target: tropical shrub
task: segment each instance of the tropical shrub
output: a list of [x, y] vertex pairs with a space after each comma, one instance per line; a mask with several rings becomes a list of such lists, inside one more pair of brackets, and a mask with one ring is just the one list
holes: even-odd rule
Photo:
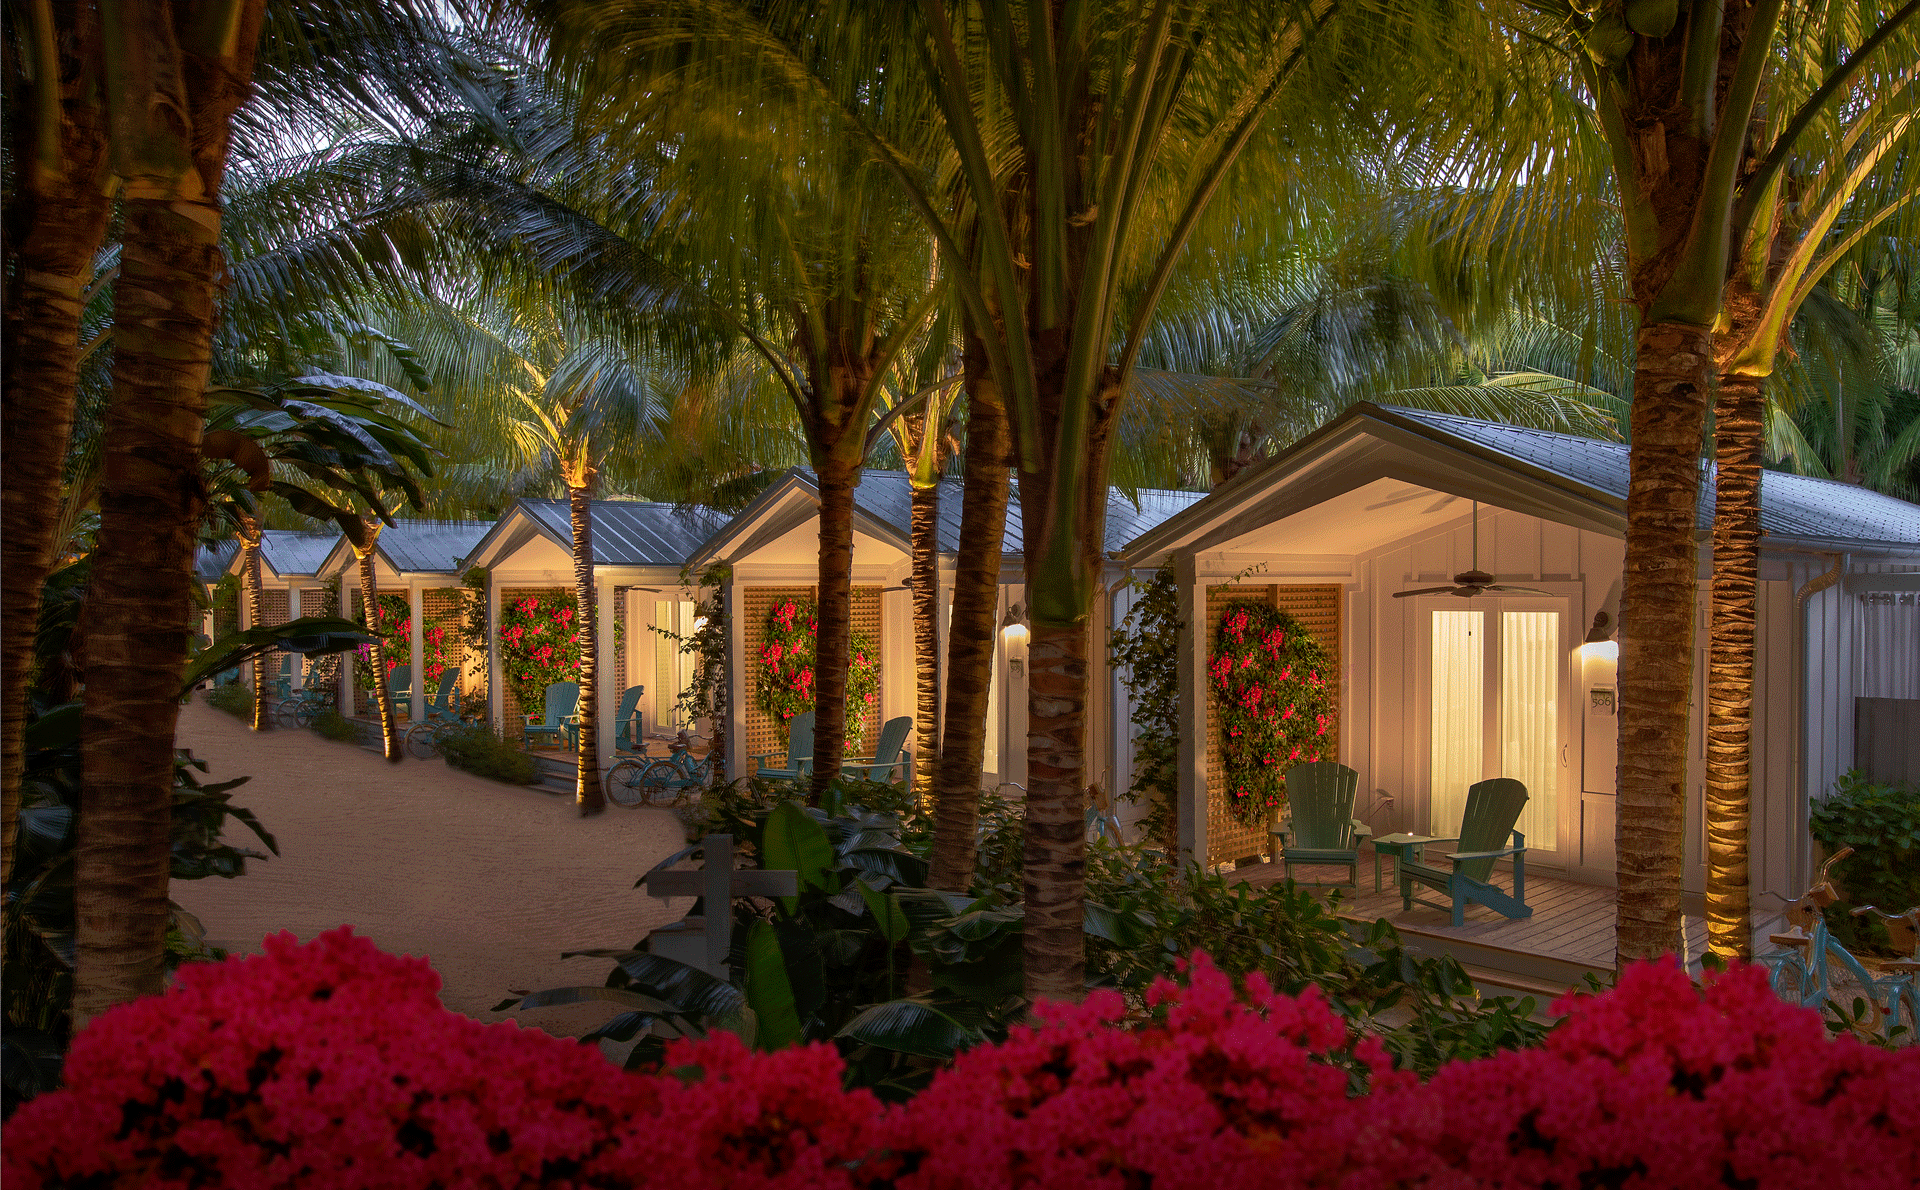
[[364, 690], [376, 690], [390, 679], [393, 669], [409, 663], [413, 627], [410, 600], [404, 595], [383, 593], [376, 596], [367, 631], [381, 638], [386, 672], [376, 676], [372, 666], [372, 646], [361, 646], [354, 654], [355, 676], [358, 686]]
[[1109, 636], [1110, 659], [1129, 695], [1133, 733], [1134, 779], [1126, 793], [1133, 801], [1146, 803], [1147, 813], [1142, 825], [1145, 836], [1169, 856], [1177, 851], [1177, 768], [1179, 745], [1179, 643], [1184, 623], [1179, 617], [1178, 590], [1171, 561], [1158, 568], [1149, 580], [1126, 579], [1136, 593], [1125, 617]]
[[1885, 928], [1876, 918], [1852, 916], [1853, 907], [1871, 904], [1893, 914], [1920, 905], [1920, 786], [1873, 783], [1856, 770], [1843, 775], [1824, 800], [1814, 802], [1810, 811], [1811, 834], [1831, 854], [1851, 846], [1853, 854], [1836, 863], [1834, 871], [1843, 899], [1826, 910], [1829, 927], [1846, 945], [1885, 950], [1887, 943]]
[[1236, 601], [1225, 608], [1216, 632], [1208, 672], [1221, 722], [1224, 767], [1228, 777], [1230, 813], [1242, 823], [1265, 823], [1270, 811], [1284, 804], [1284, 772], [1295, 763], [1319, 761], [1338, 712], [1329, 680], [1333, 660], [1297, 619], [1267, 603]]
[[301, 947], [288, 934], [268, 939], [266, 955], [186, 970], [171, 991], [106, 1012], [75, 1041], [68, 1088], [31, 1103], [12, 1121], [0, 1167], [9, 1185], [188, 1186], [365, 1184], [375, 1170], [381, 1186], [780, 1187], [845, 1190], [1048, 1187], [1742, 1186], [1754, 1190], [1864, 1190], [1898, 1181], [1920, 1147], [1920, 1051], [1891, 1052], [1826, 1038], [1816, 1013], [1778, 1001], [1759, 968], [1741, 967], [1694, 987], [1674, 964], [1634, 964], [1610, 993], [1563, 998], [1567, 1022], [1542, 1047], [1449, 1065], [1428, 1082], [1392, 1070], [1378, 1040], [1356, 1039], [1316, 991], [1285, 997], [1255, 975], [1241, 987], [1197, 957], [1184, 984], [1157, 982], [1142, 1019], [1116, 993], [1096, 992], [1082, 1005], [1046, 1004], [1002, 1042], [975, 1047], [906, 1104], [886, 1108], [865, 1090], [843, 1090], [840, 1056], [819, 1044], [757, 1054], [731, 1033], [670, 1043], [660, 1075], [623, 1075], [593, 1050], [510, 1024], [482, 1025], [439, 1006], [436, 977], [423, 960], [385, 956], [343, 927]]
[[[817, 609], [812, 599], [782, 600], [770, 609], [765, 624], [765, 640], [758, 657], [760, 669], [756, 682], [757, 705], [775, 720], [784, 738], [786, 722], [815, 705]], [[880, 688], [878, 654], [870, 637], [861, 633], [852, 633], [846, 683], [846, 738], [849, 749], [857, 748], [864, 739], [866, 715], [875, 702]]]
[[251, 720], [254, 702], [253, 691], [242, 683], [236, 681], [215, 685], [205, 693], [204, 700], [208, 706], [242, 719]]
[[328, 709], [319, 713], [314, 719], [312, 729], [323, 738], [336, 741], [357, 741], [360, 736], [360, 729], [354, 721], [336, 710]]
[[440, 736], [440, 748], [446, 763], [488, 778], [518, 785], [532, 784], [538, 780], [538, 767], [531, 755], [494, 732], [487, 723], [469, 722], [450, 729]]

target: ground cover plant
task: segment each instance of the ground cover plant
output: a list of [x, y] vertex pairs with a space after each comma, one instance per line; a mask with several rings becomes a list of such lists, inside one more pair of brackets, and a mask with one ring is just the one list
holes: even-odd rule
[[313, 730], [326, 739], [338, 741], [358, 741], [359, 729], [351, 719], [336, 710], [328, 709], [315, 716]]
[[239, 718], [246, 719], [251, 717], [253, 702], [253, 691], [241, 682], [235, 681], [213, 686], [203, 696], [207, 705]]
[[449, 730], [439, 738], [439, 745], [446, 764], [492, 779], [518, 785], [533, 784], [538, 778], [537, 766], [531, 755], [493, 731], [489, 724], [467, 721]]
[[1140, 1016], [1115, 992], [1094, 993], [1083, 1005], [1046, 1004], [1002, 1042], [974, 1048], [908, 1103], [886, 1106], [864, 1089], [844, 1090], [841, 1057], [823, 1044], [757, 1054], [732, 1032], [670, 1045], [661, 1074], [625, 1074], [588, 1048], [508, 1023], [484, 1025], [440, 1007], [437, 977], [424, 960], [386, 955], [345, 926], [302, 946], [289, 933], [267, 939], [265, 954], [185, 970], [171, 991], [107, 1012], [75, 1040], [67, 1088], [29, 1103], [11, 1123], [1, 1169], [9, 1185], [317, 1187], [362, 1182], [376, 1169], [382, 1186], [804, 1187], [855, 1190], [1026, 1187], [1742, 1186], [1757, 1190], [1882, 1188], [1920, 1153], [1920, 1051], [1891, 1052], [1826, 1038], [1816, 1013], [1777, 1001], [1759, 969], [1744, 966], [1694, 985], [1674, 964], [1634, 964], [1611, 992], [1565, 997], [1566, 1023], [1540, 1047], [1445, 1065], [1430, 1080], [1395, 1071], [1377, 1039], [1356, 1039], [1316, 990], [1287, 997], [1253, 976], [1239, 986], [1201, 957], [1178, 980], [1157, 981]]

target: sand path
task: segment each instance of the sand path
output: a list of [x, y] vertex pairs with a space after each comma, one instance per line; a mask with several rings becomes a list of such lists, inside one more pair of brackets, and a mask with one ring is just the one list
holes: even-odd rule
[[[254, 811], [279, 844], [280, 856], [250, 863], [242, 878], [173, 882], [172, 897], [203, 921], [211, 941], [235, 953], [258, 953], [266, 934], [289, 929], [303, 940], [346, 923], [390, 952], [427, 956], [441, 976], [446, 1007], [487, 1022], [507, 1017], [488, 1011], [511, 990], [601, 983], [611, 965], [604, 959], [559, 959], [562, 950], [632, 946], [652, 928], [682, 916], [692, 899], [661, 902], [632, 887], [638, 876], [683, 845], [680, 823], [669, 810], [615, 808], [583, 820], [564, 797], [485, 780], [433, 760], [388, 764], [371, 751], [294, 729], [253, 734], [239, 720], [195, 701], [182, 709], [178, 742], [210, 765], [209, 781], [251, 775], [233, 801]], [[576, 1036], [619, 1010], [596, 1004], [512, 1014], [551, 1033]], [[233, 823], [226, 839], [259, 848], [250, 831]]]

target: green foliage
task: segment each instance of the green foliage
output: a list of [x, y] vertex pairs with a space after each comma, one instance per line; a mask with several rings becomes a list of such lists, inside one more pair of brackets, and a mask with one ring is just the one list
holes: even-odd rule
[[492, 779], [518, 785], [533, 784], [538, 778], [538, 767], [531, 755], [496, 734], [487, 723], [470, 722], [451, 729], [440, 737], [441, 750], [447, 764]]
[[476, 688], [486, 689], [488, 681], [486, 667], [489, 648], [489, 611], [488, 588], [490, 571], [483, 567], [472, 567], [460, 577], [467, 594], [461, 632], [469, 667], [478, 664]]
[[359, 738], [359, 728], [351, 719], [336, 710], [328, 709], [316, 716], [313, 723], [313, 730], [326, 739], [338, 741], [353, 741]]
[[1853, 853], [1834, 867], [1843, 900], [1826, 909], [1829, 929], [1849, 949], [1865, 948], [1890, 953], [1884, 926], [1870, 915], [1855, 918], [1850, 911], [1858, 905], [1874, 905], [1892, 914], [1920, 905], [1920, 787], [1869, 782], [1857, 769], [1838, 780], [1826, 799], [1814, 803], [1810, 811], [1810, 833], [1830, 854], [1851, 846]]
[[395, 668], [407, 664], [411, 653], [412, 618], [410, 601], [407, 596], [393, 593], [377, 593], [372, 615], [367, 622], [367, 631], [379, 638], [384, 650], [387, 673], [376, 677], [372, 668], [370, 647], [362, 646], [354, 654], [354, 674], [356, 685], [362, 690], [375, 691], [388, 679]]
[[254, 701], [252, 691], [241, 682], [236, 681], [215, 686], [205, 694], [204, 699], [207, 705], [239, 718], [250, 720]]
[[1338, 712], [1330, 682], [1333, 660], [1305, 627], [1287, 613], [1263, 602], [1235, 601], [1224, 610], [1216, 630], [1208, 677], [1221, 722], [1223, 762], [1229, 780], [1229, 810], [1241, 823], [1264, 823], [1269, 813], [1284, 803], [1284, 772], [1295, 763], [1318, 761]]
[[705, 718], [713, 723], [715, 734], [712, 744], [715, 750], [723, 750], [723, 736], [727, 705], [727, 659], [729, 619], [721, 593], [731, 576], [731, 568], [722, 562], [708, 566], [696, 579], [684, 567], [679, 578], [683, 586], [696, 586], [708, 589], [714, 593], [698, 606], [694, 631], [684, 636], [656, 626], [652, 631], [673, 642], [678, 651], [699, 658], [688, 684], [679, 694], [675, 705], [687, 722]]
[[[81, 706], [77, 701], [50, 708], [27, 725], [25, 766], [16, 831], [16, 860], [5, 894], [4, 927], [6, 976], [3, 997], [6, 1040], [4, 1071], [6, 1113], [22, 1100], [56, 1085], [71, 1026], [69, 1015], [76, 926], [73, 875], [81, 781], [80, 746]], [[169, 875], [176, 880], [243, 876], [247, 859], [267, 859], [266, 853], [221, 842], [229, 818], [248, 827], [273, 854], [278, 845], [250, 811], [231, 803], [231, 791], [249, 779], [244, 777], [209, 785], [200, 781], [208, 766], [183, 749], [175, 752]], [[204, 944], [204, 930], [193, 916], [173, 905], [167, 947], [169, 968], [188, 960], [220, 956]]]
[[509, 688], [515, 691], [523, 708], [540, 708], [546, 688], [556, 683], [578, 680], [581, 625], [576, 596], [569, 590], [552, 595], [531, 595], [502, 604], [499, 637], [501, 667]]
[[1166, 563], [1147, 580], [1127, 579], [1137, 593], [1123, 622], [1110, 634], [1110, 658], [1130, 697], [1134, 730], [1134, 777], [1127, 796], [1149, 806], [1142, 829], [1168, 855], [1177, 851], [1177, 765], [1179, 741], [1178, 647], [1183, 624], [1178, 614], [1177, 590], [1172, 563]]

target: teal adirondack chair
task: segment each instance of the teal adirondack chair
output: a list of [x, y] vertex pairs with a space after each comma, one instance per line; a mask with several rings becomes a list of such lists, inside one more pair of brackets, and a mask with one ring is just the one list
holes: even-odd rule
[[408, 714], [411, 704], [411, 669], [409, 665], [400, 665], [393, 668], [389, 673], [388, 694], [396, 714]]
[[[860, 779], [891, 782], [904, 778], [911, 770], [912, 758], [904, 753], [905, 742], [913, 727], [912, 716], [902, 716], [889, 721], [883, 726], [874, 756], [869, 759], [859, 759], [842, 763], [842, 773], [848, 776]], [[893, 775], [897, 769], [900, 777]]]
[[1371, 827], [1352, 817], [1358, 777], [1357, 771], [1335, 762], [1323, 761], [1299, 764], [1287, 770], [1285, 778], [1290, 819], [1272, 832], [1281, 841], [1280, 854], [1286, 878], [1291, 879], [1293, 863], [1348, 866], [1352, 885], [1358, 889], [1358, 847], [1371, 835]]
[[578, 683], [562, 682], [553, 684], [546, 688], [544, 698], [544, 710], [541, 714], [525, 714], [525, 730], [530, 748], [536, 739], [550, 740], [555, 748], [559, 748], [561, 735], [566, 732], [577, 712], [579, 689]]
[[[1447, 893], [1451, 899], [1451, 921], [1454, 926], [1463, 925], [1466, 904], [1482, 904], [1511, 919], [1531, 918], [1533, 911], [1524, 901], [1524, 834], [1514, 827], [1529, 797], [1524, 784], [1511, 778], [1495, 778], [1470, 786], [1459, 837], [1424, 841], [1420, 847], [1437, 842], [1456, 842], [1461, 850], [1446, 855], [1452, 870], [1425, 864], [1417, 846], [1412, 857], [1398, 864], [1403, 907], [1411, 909], [1416, 899], [1412, 886], [1417, 883]], [[1513, 859], [1513, 890], [1511, 895], [1490, 882], [1496, 860], [1508, 857]], [[1422, 899], [1420, 903], [1435, 908], [1447, 907]]]
[[455, 722], [458, 712], [458, 692], [456, 684], [459, 674], [456, 668], [450, 666], [444, 671], [437, 692], [428, 696], [425, 722]]
[[[815, 716], [813, 710], [796, 714], [788, 723], [789, 742], [786, 751], [756, 755], [750, 758], [761, 763], [756, 775], [764, 779], [795, 781], [811, 773], [812, 768]], [[779, 757], [783, 763], [779, 766], [771, 766], [765, 763]]]
[[636, 685], [627, 688], [621, 695], [614, 719], [616, 729], [613, 744], [615, 752], [619, 754], [632, 754], [644, 752], [645, 746], [641, 717], [638, 705], [644, 693], [644, 685]]
[[291, 698], [292, 693], [293, 670], [292, 666], [293, 660], [291, 653], [282, 656], [277, 674], [270, 681], [270, 693], [273, 698], [283, 700]]

